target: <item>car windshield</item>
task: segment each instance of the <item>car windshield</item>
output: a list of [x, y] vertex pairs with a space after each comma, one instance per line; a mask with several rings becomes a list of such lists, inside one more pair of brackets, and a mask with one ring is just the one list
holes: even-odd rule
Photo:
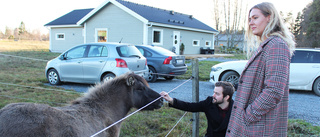
[[116, 48], [118, 53], [120, 57], [141, 57], [143, 56], [138, 49], [134, 46], [120, 46]]
[[154, 50], [159, 53], [167, 56], [171, 56], [176, 55], [176, 54], [168, 50], [161, 47], [155, 47], [157, 46], [153, 47]]

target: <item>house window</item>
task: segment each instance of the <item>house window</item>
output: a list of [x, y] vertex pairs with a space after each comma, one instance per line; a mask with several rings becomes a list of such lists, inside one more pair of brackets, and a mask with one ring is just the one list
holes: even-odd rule
[[162, 40], [163, 42], [162, 38], [163, 40], [163, 30], [159, 30], [155, 29], [153, 31], [153, 39], [152, 44], [157, 45], [162, 45]]
[[193, 41], [192, 45], [195, 46], [200, 46], [200, 41], [198, 40], [193, 40]]
[[107, 29], [105, 28], [101, 29], [96, 29], [96, 42], [107, 42]]
[[65, 40], [65, 34], [63, 33], [57, 33], [56, 36], [56, 40]]
[[211, 47], [211, 41], [205, 41], [205, 46], [207, 47]]

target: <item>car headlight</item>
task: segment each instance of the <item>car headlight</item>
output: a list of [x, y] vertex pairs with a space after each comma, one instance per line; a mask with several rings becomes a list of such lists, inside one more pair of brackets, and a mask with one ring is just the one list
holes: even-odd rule
[[211, 70], [212, 71], [216, 72], [217, 71], [218, 71], [222, 69], [221, 67], [212, 67]]

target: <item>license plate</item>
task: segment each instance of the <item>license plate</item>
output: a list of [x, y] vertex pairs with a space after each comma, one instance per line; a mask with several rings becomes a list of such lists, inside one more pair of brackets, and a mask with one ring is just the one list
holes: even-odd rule
[[176, 63], [179, 64], [183, 64], [183, 60], [176, 60]]

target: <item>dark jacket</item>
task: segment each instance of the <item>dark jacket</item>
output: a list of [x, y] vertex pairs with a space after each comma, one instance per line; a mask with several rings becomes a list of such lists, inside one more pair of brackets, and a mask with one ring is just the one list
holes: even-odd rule
[[193, 112], [204, 112], [207, 118], [207, 126], [208, 124], [207, 130], [206, 137], [224, 137], [226, 133], [226, 129], [227, 129], [233, 103], [233, 100], [230, 101], [228, 108], [229, 108], [227, 113], [224, 119], [221, 117], [219, 112], [220, 110], [218, 105], [212, 103], [213, 97], [206, 97], [208, 98], [204, 100], [197, 103], [195, 103], [185, 102], [174, 98], [173, 105], [169, 104], [169, 106], [174, 108], [186, 111]]

